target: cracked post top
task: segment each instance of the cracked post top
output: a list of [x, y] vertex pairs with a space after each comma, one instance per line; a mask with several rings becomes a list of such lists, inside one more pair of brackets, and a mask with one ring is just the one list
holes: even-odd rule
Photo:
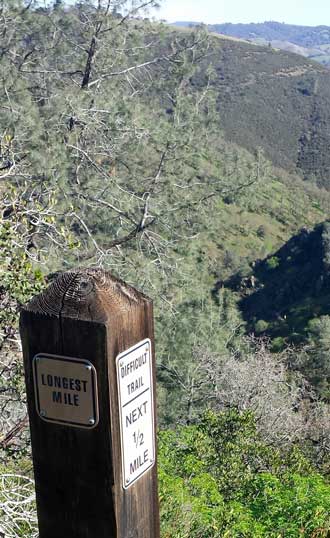
[[105, 322], [114, 315], [118, 315], [139, 306], [144, 303], [152, 302], [148, 297], [114, 276], [110, 273], [101, 269], [77, 269], [61, 273], [42, 293], [32, 298], [30, 302], [23, 306], [23, 310], [40, 314], [58, 317], [67, 317], [100, 322]]

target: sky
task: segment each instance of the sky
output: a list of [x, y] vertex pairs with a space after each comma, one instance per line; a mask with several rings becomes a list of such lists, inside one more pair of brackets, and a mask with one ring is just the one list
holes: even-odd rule
[[228, 22], [237, 23], [262, 22], [270, 20], [292, 24], [315, 26], [318, 25], [326, 25], [330, 26], [330, 0], [215, 0], [163, 0], [161, 8], [155, 14], [156, 18], [166, 19], [168, 22], [181, 21], [192, 21], [210, 23], [221, 23]]

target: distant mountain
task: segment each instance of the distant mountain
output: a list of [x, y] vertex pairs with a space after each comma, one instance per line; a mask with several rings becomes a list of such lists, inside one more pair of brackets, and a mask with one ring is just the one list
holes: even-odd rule
[[[330, 43], [330, 26], [307, 26], [293, 25], [272, 21], [268, 21], [263, 23], [236, 24], [230, 23], [216, 24], [208, 25], [211, 30], [221, 34], [248, 40], [261, 38], [270, 41], [288, 41], [296, 44], [300, 46], [309, 48], [322, 46]], [[180, 26], [195, 26], [200, 23], [188, 21], [178, 21], [173, 24]]]
[[174, 23], [173, 24], [173, 25], [183, 27], [190, 27], [197, 26], [203, 23], [199, 23], [195, 21], [178, 21]]
[[[330, 66], [330, 26], [322, 26], [312, 27], [286, 24], [272, 21], [262, 23], [238, 24], [229, 23], [209, 25], [210, 31], [217, 33], [250, 41], [260, 45], [264, 45], [279, 49], [285, 50], [299, 54], [317, 61], [323, 65]], [[185, 26], [196, 25], [196, 23], [186, 22], [177, 22], [176, 25], [181, 26]]]
[[289, 41], [303, 47], [317, 47], [330, 43], [330, 27], [326, 26], [319, 26], [315, 27], [305, 26], [293, 25], [271, 21], [262, 23], [240, 24], [234, 24], [230, 23], [210, 25], [211, 28], [218, 33], [248, 39], [264, 38], [268, 41], [278, 40], [279, 41]]

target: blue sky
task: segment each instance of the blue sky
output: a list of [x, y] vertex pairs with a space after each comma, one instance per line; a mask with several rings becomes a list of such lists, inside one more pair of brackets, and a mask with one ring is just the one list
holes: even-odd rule
[[209, 23], [236, 22], [263, 22], [267, 20], [274, 20], [294, 24], [315, 26], [316, 25], [330, 25], [330, 0], [274, 0], [270, 1], [264, 0], [163, 0], [161, 9], [157, 12], [156, 17], [165, 19], [170, 22], [181, 20], [188, 20]]

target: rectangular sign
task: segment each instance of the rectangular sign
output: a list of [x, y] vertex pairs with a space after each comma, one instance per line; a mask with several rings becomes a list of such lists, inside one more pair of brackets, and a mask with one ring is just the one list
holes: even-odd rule
[[155, 461], [155, 447], [154, 414], [151, 341], [147, 339], [140, 342], [126, 351], [118, 355], [116, 359], [121, 437], [123, 488], [127, 489], [152, 467]]
[[97, 425], [99, 418], [97, 391], [97, 375], [94, 366], [87, 360], [44, 354], [37, 354], [33, 360], [33, 369], [36, 407], [40, 418], [44, 421], [91, 429]]

